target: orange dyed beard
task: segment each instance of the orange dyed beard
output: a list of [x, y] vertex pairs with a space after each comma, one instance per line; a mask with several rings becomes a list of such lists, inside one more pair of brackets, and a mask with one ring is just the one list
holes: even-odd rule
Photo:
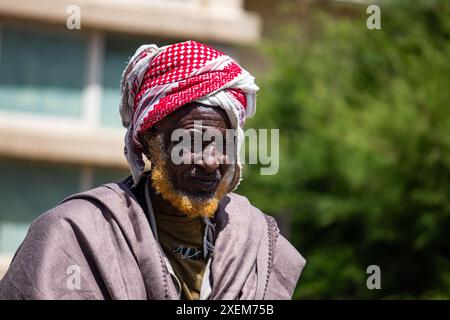
[[221, 183], [213, 196], [203, 199], [188, 195], [175, 189], [172, 183], [168, 170], [167, 162], [168, 160], [163, 149], [163, 140], [161, 136], [153, 137], [149, 142], [149, 151], [151, 159], [151, 179], [152, 185], [156, 192], [160, 194], [163, 198], [171, 203], [171, 205], [190, 217], [204, 217], [209, 218], [213, 217], [218, 207], [220, 201], [226, 193]]

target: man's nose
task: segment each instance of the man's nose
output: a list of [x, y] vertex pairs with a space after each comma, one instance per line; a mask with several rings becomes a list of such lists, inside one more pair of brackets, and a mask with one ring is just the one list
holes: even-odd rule
[[203, 155], [202, 160], [197, 164], [201, 167], [208, 173], [211, 173], [215, 171], [219, 168], [220, 163], [218, 157], [218, 153], [215, 146], [213, 145], [208, 145], [203, 151]]

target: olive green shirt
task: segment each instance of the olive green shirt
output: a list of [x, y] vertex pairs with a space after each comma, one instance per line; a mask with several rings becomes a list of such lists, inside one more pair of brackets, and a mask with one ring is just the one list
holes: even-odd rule
[[157, 227], [158, 237], [160, 244], [167, 256], [181, 285], [182, 292], [181, 299], [195, 300], [199, 300], [201, 285], [207, 261], [203, 256], [203, 234], [205, 226], [201, 218], [197, 217], [193, 218], [186, 216], [175, 216], [160, 212], [156, 212], [155, 216]]

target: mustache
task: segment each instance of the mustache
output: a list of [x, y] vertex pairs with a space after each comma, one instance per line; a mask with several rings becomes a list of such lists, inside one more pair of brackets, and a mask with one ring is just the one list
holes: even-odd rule
[[189, 175], [192, 179], [193, 178], [206, 181], [219, 181], [222, 179], [222, 175], [219, 170], [213, 171], [215, 172], [209, 173], [205, 172], [203, 169], [199, 168], [193, 168], [195, 169], [191, 170]]

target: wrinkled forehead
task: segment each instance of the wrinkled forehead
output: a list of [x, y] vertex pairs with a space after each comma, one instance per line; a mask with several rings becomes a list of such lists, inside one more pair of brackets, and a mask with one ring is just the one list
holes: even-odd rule
[[169, 133], [177, 129], [183, 129], [190, 130], [200, 123], [201, 123], [203, 129], [214, 129], [223, 130], [231, 128], [231, 124], [225, 111], [219, 107], [213, 106], [208, 106], [197, 103], [191, 103], [182, 108], [179, 109], [167, 116], [155, 125], [155, 131]]

